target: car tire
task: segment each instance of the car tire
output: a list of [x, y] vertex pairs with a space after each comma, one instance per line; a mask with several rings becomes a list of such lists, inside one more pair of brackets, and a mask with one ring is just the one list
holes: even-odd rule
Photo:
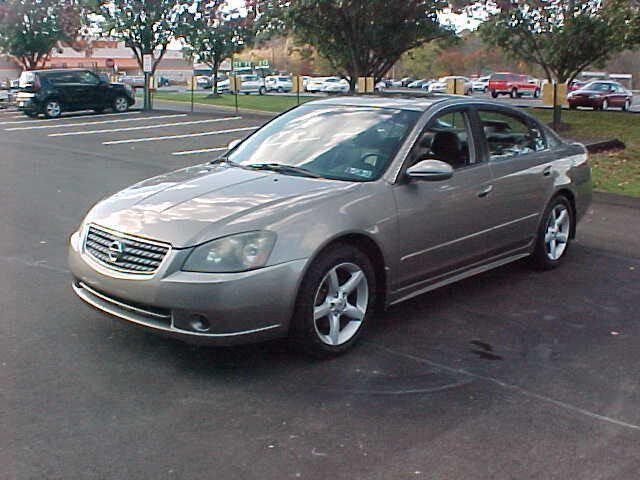
[[536, 237], [536, 241], [534, 251], [530, 258], [530, 262], [534, 268], [542, 270], [548, 270], [556, 268], [562, 263], [568, 252], [574, 234], [575, 224], [575, 217], [573, 207], [565, 195], [557, 195], [550, 202], [544, 212]]
[[498, 97], [498, 93], [495, 91], [491, 91], [491, 95], [493, 99], [494, 97], [494, 99]]
[[483, 88], [483, 93], [486, 94], [488, 93], [488, 88], [486, 87]]
[[510, 91], [510, 96], [513, 100], [514, 99], [518, 97], [518, 90], [516, 88], [512, 88], [511, 93]]
[[569, 109], [572, 110], [576, 110], [577, 108], [578, 107], [574, 104], [569, 104]]
[[277, 90], [278, 93], [284, 93], [284, 89], [282, 87], [278, 87]]
[[118, 113], [122, 113], [126, 112], [129, 108], [129, 103], [126, 97], [122, 96], [123, 95], [118, 95], [113, 99], [112, 106], [113, 110]]
[[536, 99], [540, 97], [540, 89], [536, 89], [534, 92], [533, 97]]
[[631, 101], [628, 99], [626, 99], [624, 104], [622, 108], [623, 111], [629, 111], [631, 107]]
[[261, 95], [265, 95], [266, 93], [266, 88], [264, 87], [260, 87], [258, 92], [260, 96]]
[[609, 107], [609, 104], [607, 99], [604, 99], [602, 103], [600, 108], [602, 111], [606, 111]]
[[326, 358], [342, 354], [353, 346], [362, 333], [372, 315], [376, 301], [376, 279], [374, 269], [370, 259], [359, 249], [349, 244], [338, 244], [321, 253], [313, 262], [306, 273], [300, 287], [296, 302], [291, 328], [291, 338], [295, 345], [306, 353], [319, 358]]

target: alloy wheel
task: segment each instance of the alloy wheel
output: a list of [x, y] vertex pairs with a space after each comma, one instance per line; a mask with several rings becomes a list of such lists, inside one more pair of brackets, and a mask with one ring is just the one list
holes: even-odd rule
[[45, 112], [47, 116], [53, 118], [58, 117], [61, 113], [61, 107], [59, 102], [57, 101], [50, 101], [46, 104], [45, 108]]
[[547, 224], [544, 241], [545, 241], [546, 252], [549, 259], [555, 261], [559, 259], [564, 254], [569, 240], [571, 225], [571, 217], [566, 205], [558, 204], [551, 210]]
[[127, 100], [123, 97], [117, 97], [114, 102], [114, 109], [118, 112], [123, 112], [127, 110], [128, 108], [128, 104]]
[[605, 99], [602, 104], [602, 110], [607, 110], [609, 105], [608, 106], [608, 101]]
[[353, 263], [342, 263], [330, 269], [321, 282], [316, 292], [314, 300], [313, 319], [316, 333], [322, 342], [331, 346], [340, 346], [351, 340], [360, 328], [367, 312], [369, 297], [369, 291], [367, 279], [363, 270], [357, 265]]

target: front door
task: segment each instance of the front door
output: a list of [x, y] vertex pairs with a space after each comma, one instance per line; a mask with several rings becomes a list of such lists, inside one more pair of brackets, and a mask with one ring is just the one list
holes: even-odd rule
[[464, 107], [443, 112], [429, 122], [416, 142], [404, 168], [425, 159], [436, 159], [449, 163], [454, 169], [453, 177], [444, 181], [410, 181], [403, 179], [393, 188], [398, 211], [400, 248], [398, 269], [394, 284], [401, 296], [448, 273], [479, 261], [483, 258], [487, 247], [486, 231], [491, 225], [488, 205], [491, 188], [491, 173], [488, 165], [479, 161], [471, 126], [469, 113]]

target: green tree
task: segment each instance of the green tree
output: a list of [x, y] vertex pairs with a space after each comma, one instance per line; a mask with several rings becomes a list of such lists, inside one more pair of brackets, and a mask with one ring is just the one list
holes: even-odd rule
[[[127, 46], [133, 51], [138, 64], [142, 71], [144, 64], [144, 56], [151, 56], [151, 75], [154, 74], [170, 43], [179, 33], [184, 25], [188, 4], [187, 0], [102, 0], [97, 8], [102, 20], [98, 23], [103, 32], [123, 40]], [[150, 109], [149, 86], [148, 76], [146, 76], [145, 87], [145, 109]]]
[[186, 44], [184, 51], [187, 57], [210, 67], [213, 73], [213, 93], [217, 96], [219, 70], [221, 63], [226, 59], [243, 50], [253, 37], [252, 16], [240, 16], [239, 12], [228, 8], [226, 2], [215, 0], [209, 1], [199, 1], [190, 9], [182, 28], [181, 35]]
[[[609, 0], [605, 3], [601, 0], [500, 0], [497, 10], [481, 27], [481, 33], [486, 41], [500, 47], [512, 57], [537, 64], [543, 69], [548, 80], [560, 83], [571, 82], [578, 74], [591, 65], [599, 65], [606, 61], [610, 56], [631, 46], [638, 41], [633, 35], [628, 35], [632, 27], [629, 21], [632, 8], [630, 0]], [[554, 109], [554, 127], [558, 127], [560, 123], [561, 107], [557, 100]]]
[[318, 53], [329, 61], [334, 71], [349, 80], [353, 90], [359, 76], [371, 76], [379, 79], [408, 51], [433, 40], [453, 36], [453, 31], [439, 23], [437, 14], [450, 4], [445, 0], [280, 0], [253, 2], [258, 12], [271, 21], [266, 24], [272, 29], [275, 22], [277, 27], [288, 29], [301, 41], [312, 45]]
[[82, 10], [80, 5], [73, 0], [7, 0], [0, 5], [0, 50], [11, 57], [25, 69], [29, 70], [38, 68], [43, 66], [50, 56], [52, 50], [60, 43], [72, 43], [81, 27]]

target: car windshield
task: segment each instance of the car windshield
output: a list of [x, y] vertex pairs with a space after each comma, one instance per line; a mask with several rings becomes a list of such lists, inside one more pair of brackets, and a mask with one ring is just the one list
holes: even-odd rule
[[227, 158], [230, 162], [246, 167], [278, 164], [282, 166], [297, 167], [320, 177], [348, 181], [371, 181], [381, 177], [410, 130], [420, 116], [420, 112], [382, 108], [323, 105], [306, 105], [295, 109], [277, 118], [251, 136], [230, 153]]

